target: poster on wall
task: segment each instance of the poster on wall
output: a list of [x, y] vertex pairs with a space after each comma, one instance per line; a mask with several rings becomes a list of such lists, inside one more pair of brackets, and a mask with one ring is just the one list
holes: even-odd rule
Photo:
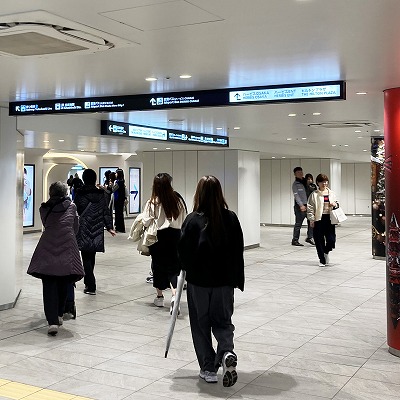
[[114, 172], [119, 168], [117, 167], [100, 167], [99, 170], [98, 180], [99, 184], [104, 185], [105, 181], [105, 175], [104, 175], [106, 171], [111, 170], [109, 171]]
[[140, 182], [141, 172], [140, 168], [130, 167], [129, 170], [129, 214], [133, 214], [140, 213], [141, 206], [140, 201], [141, 196], [140, 189]]
[[34, 189], [35, 165], [25, 164], [24, 167], [23, 190], [23, 227], [29, 227], [34, 226]]
[[384, 169], [385, 155], [385, 145], [383, 137], [378, 137], [376, 138], [371, 138], [371, 189], [372, 211], [372, 256], [379, 258], [385, 258], [386, 254], [386, 250], [385, 241], [386, 241], [385, 230], [386, 226], [385, 221], [385, 173]]

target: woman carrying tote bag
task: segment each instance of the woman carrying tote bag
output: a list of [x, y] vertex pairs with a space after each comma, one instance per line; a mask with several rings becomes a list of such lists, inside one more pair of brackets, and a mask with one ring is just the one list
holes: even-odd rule
[[307, 217], [313, 230], [314, 239], [319, 260], [319, 266], [322, 267], [328, 266], [330, 262], [329, 254], [335, 247], [336, 240], [335, 225], [331, 221], [330, 215], [332, 209], [338, 207], [337, 199], [335, 193], [328, 187], [329, 183], [329, 178], [323, 174], [319, 174], [316, 178], [316, 184], [318, 185], [318, 189], [311, 193], [308, 199], [307, 208]]

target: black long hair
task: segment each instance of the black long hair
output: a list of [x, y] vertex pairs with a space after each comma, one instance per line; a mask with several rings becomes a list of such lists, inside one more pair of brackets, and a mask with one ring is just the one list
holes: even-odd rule
[[203, 213], [207, 220], [207, 224], [205, 229], [209, 232], [211, 238], [214, 243], [219, 243], [223, 240], [225, 232], [225, 227], [224, 227], [222, 214], [224, 209], [228, 209], [227, 203], [223, 195], [221, 185], [219, 181], [215, 176], [208, 175], [202, 177], [199, 181], [195, 192], [193, 210], [199, 213]]
[[149, 201], [157, 205], [157, 201], [161, 203], [167, 218], [170, 219], [177, 219], [179, 215], [183, 208], [183, 206], [178, 196], [174, 191], [171, 185], [171, 175], [164, 173], [159, 173], [154, 177], [151, 197]]

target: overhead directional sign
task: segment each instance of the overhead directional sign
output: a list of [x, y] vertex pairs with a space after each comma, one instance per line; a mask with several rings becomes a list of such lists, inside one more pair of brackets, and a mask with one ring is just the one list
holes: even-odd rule
[[198, 145], [205, 145], [221, 147], [229, 147], [229, 137], [223, 136], [211, 135], [171, 129], [165, 129], [139, 125], [103, 120], [101, 123], [101, 134], [134, 138], [138, 139], [157, 140], [179, 143], [193, 144]]
[[195, 91], [117, 96], [45, 100], [38, 100], [15, 102], [9, 103], [9, 115], [17, 116], [22, 115], [51, 114], [61, 114], [103, 112], [153, 110], [179, 108], [189, 108], [244, 105], [245, 104], [258, 104], [282, 102], [295, 102], [345, 100], [345, 81], [331, 81], [330, 82], [308, 83], [285, 85], [265, 86]]

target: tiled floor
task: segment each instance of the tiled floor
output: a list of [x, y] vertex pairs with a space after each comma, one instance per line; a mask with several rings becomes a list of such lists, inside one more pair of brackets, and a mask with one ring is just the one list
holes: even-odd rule
[[[106, 240], [107, 253], [97, 255], [98, 296], [89, 296], [82, 294], [83, 284], [79, 283], [76, 291], [78, 319], [65, 322], [57, 337], [48, 337], [42, 308], [41, 281], [24, 275], [22, 295], [15, 309], [0, 312], [0, 380], [7, 380], [94, 399], [116, 400], [195, 399], [275, 399], [311, 400], [324, 399], [347, 400], [398, 399], [400, 394], [400, 360], [386, 352], [385, 262], [371, 259], [370, 218], [352, 217], [337, 230], [337, 248], [331, 255], [332, 267], [319, 269], [315, 248], [310, 246], [296, 247], [290, 245], [292, 228], [288, 227], [261, 227], [261, 248], [245, 251], [246, 281], [245, 292], [236, 291], [234, 322], [236, 326], [235, 343], [238, 356], [238, 383], [230, 388], [223, 388], [222, 383], [211, 386], [198, 378], [198, 367], [191, 340], [185, 296], [183, 296], [182, 314], [178, 319], [168, 358], [164, 359], [165, 339], [170, 320], [168, 307], [161, 309], [152, 305], [154, 294], [151, 285], [145, 283], [150, 263], [149, 258], [138, 255], [133, 244], [122, 234]], [[25, 270], [40, 234], [24, 235]]]

